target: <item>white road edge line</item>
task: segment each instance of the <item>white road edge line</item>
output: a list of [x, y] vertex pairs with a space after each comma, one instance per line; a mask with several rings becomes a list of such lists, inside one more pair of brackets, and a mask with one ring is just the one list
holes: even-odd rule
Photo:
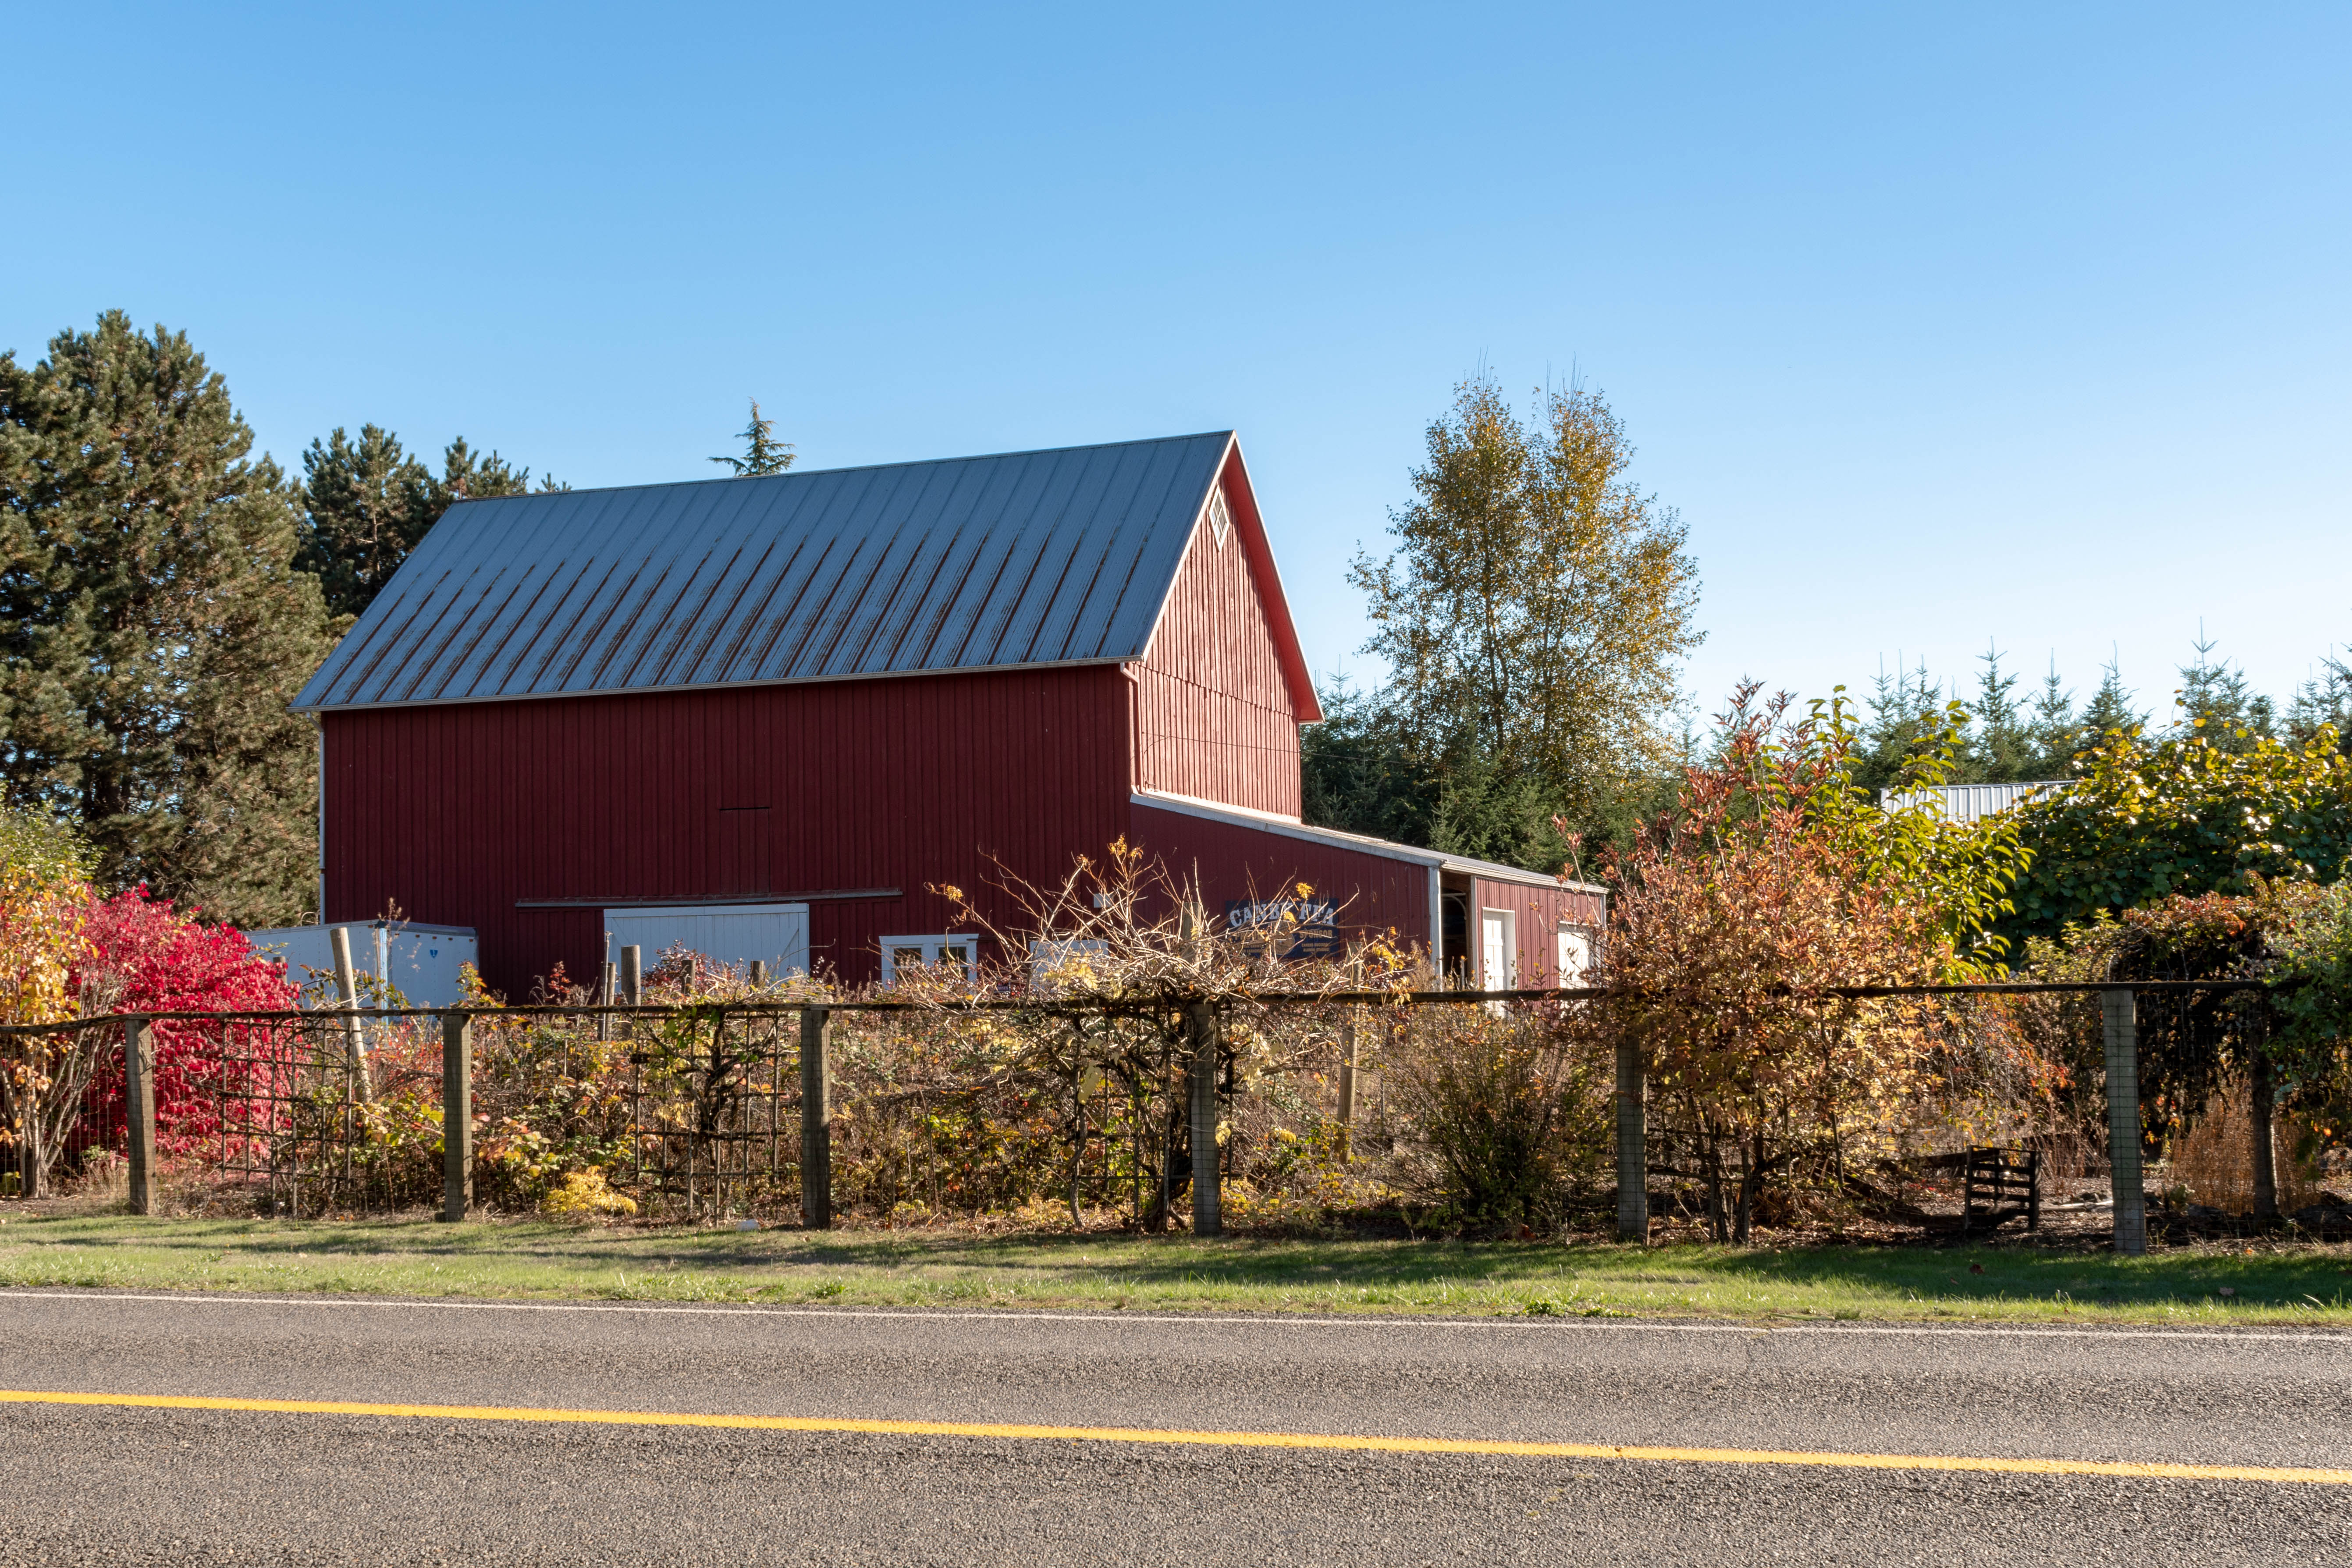
[[245, 1295], [177, 1295], [124, 1292], [0, 1289], [0, 1301], [74, 1300], [228, 1307], [261, 1306], [354, 1310], [603, 1313], [1034, 1323], [1146, 1323], [1230, 1327], [1505, 1331], [1555, 1333], [1570, 1329], [1622, 1333], [1717, 1333], [1751, 1336], [1959, 1336], [2059, 1339], [2312, 1342], [2352, 1348], [2352, 1332], [2200, 1330], [2124, 1326], [2072, 1328], [1828, 1323], [1776, 1324], [1683, 1323], [1639, 1320], [1375, 1317], [1240, 1316], [1103, 1312], [1036, 1312], [1010, 1309], [949, 1310], [606, 1302], [552, 1302]]

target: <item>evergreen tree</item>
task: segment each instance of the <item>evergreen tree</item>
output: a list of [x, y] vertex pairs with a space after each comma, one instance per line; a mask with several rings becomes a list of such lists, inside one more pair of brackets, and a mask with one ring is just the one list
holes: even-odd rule
[[772, 421], [762, 417], [756, 398], [751, 401], [750, 421], [745, 430], [738, 433], [745, 442], [744, 457], [719, 456], [709, 458], [712, 463], [730, 467], [734, 477], [764, 477], [782, 473], [790, 468], [796, 458], [793, 444], [775, 439]]
[[2216, 644], [2200, 636], [2193, 662], [2179, 668], [2183, 684], [2176, 694], [2176, 731], [2198, 731], [2210, 743], [2234, 753], [2251, 752], [2259, 740], [2276, 738], [2276, 709], [2269, 696], [2256, 692], [2240, 668], [2228, 663], [2217, 663], [2210, 658]]
[[[299, 491], [305, 517], [298, 566], [319, 576], [331, 614], [355, 617], [364, 609], [446, 509], [458, 500], [525, 493], [530, 470], [509, 466], [498, 453], [476, 454], [461, 436], [446, 449], [440, 476], [404, 452], [396, 435], [367, 424], [355, 442], [339, 426], [323, 441], [314, 439], [303, 458], [305, 479]], [[542, 491], [567, 488], [551, 478], [541, 482]]]
[[2133, 694], [2121, 683], [2119, 665], [2113, 658], [2103, 669], [2101, 685], [2081, 715], [2080, 729], [2084, 744], [2097, 744], [2109, 736], [2146, 726], [2147, 714], [2133, 707]]
[[323, 442], [315, 438], [302, 458], [305, 475], [300, 492], [305, 520], [296, 565], [318, 577], [330, 612], [340, 617], [360, 614], [431, 525], [429, 470], [405, 454], [397, 437], [374, 425], [365, 425], [356, 443], [338, 426]]
[[[1336, 681], [1319, 693], [1325, 720], [1301, 729], [1303, 819], [1312, 824], [1538, 870], [1557, 871], [1570, 858], [1570, 845], [1553, 820], [1564, 810], [1536, 775], [1510, 771], [1477, 745], [1466, 728], [1440, 738], [1435, 745], [1376, 699]], [[1603, 835], [1622, 836], [1637, 812], [1652, 805], [1653, 788], [1619, 805], [1597, 825]]]
[[312, 890], [315, 795], [311, 729], [286, 706], [329, 649], [326, 611], [315, 576], [293, 568], [299, 521], [292, 488], [268, 457], [252, 458], [252, 433], [233, 407], [225, 384], [179, 332], [139, 333], [124, 312], [107, 311], [91, 332], [62, 331], [31, 368], [0, 353], [0, 782], [12, 805], [74, 820], [92, 848], [98, 878], [114, 888], [137, 883], [243, 924], [301, 919]]
[[2042, 776], [2035, 772], [2042, 762], [2028, 722], [2021, 715], [2014, 694], [2018, 677], [2003, 673], [1997, 647], [1979, 657], [1984, 668], [1979, 677], [1977, 700], [1970, 706], [1971, 719], [1966, 755], [1968, 778], [1956, 778], [1951, 782], [2013, 783]]
[[2290, 703], [2286, 723], [2289, 737], [2298, 747], [2311, 743], [2324, 726], [2335, 729], [2338, 751], [2352, 751], [2352, 667], [2342, 658], [2331, 655], [2323, 659], [2320, 673], [2298, 687]]
[[[1916, 744], [1942, 722], [1946, 700], [1941, 688], [1932, 680], [1923, 661], [1912, 669], [1890, 675], [1883, 668], [1874, 681], [1860, 747], [1857, 752], [1854, 783], [1873, 796], [1895, 784]], [[1964, 776], [1969, 762], [1964, 754], [1957, 763], [1953, 782], [1975, 782]]]
[[[529, 468], [516, 468], [494, 450], [486, 455], [474, 453], [466, 440], [459, 436], [445, 450], [442, 474], [431, 483], [431, 496], [436, 507], [435, 517], [457, 501], [523, 494], [530, 490]], [[569, 490], [571, 486], [550, 476], [543, 477], [538, 488], [541, 494]]]
[[2084, 722], [2075, 712], [2072, 693], [2063, 686], [2053, 661], [2034, 700], [2026, 729], [2031, 758], [2021, 777], [2030, 780], [2049, 780], [2065, 777], [2072, 760], [2086, 742]]
[[1397, 718], [1372, 697], [1339, 679], [1318, 692], [1323, 721], [1300, 728], [1303, 820], [1399, 843], [1428, 846], [1443, 785], [1435, 760]]

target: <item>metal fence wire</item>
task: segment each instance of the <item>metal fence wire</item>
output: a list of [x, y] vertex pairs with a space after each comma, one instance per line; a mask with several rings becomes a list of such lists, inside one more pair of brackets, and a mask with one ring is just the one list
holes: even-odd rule
[[[1770, 1167], [1780, 1194], [1822, 1190], [1926, 1225], [1944, 1210], [1965, 1226], [1965, 1162], [1984, 1146], [2028, 1154], [2044, 1180], [2126, 1187], [2101, 1122], [2146, 1128], [2151, 1159], [2266, 1041], [2269, 1008], [2249, 984], [2140, 983], [2124, 986], [2034, 984], [1835, 988], [1848, 997], [1932, 1000], [1940, 1062], [1921, 1080], [1977, 1081], [2000, 1113], [1965, 1123], [1924, 1113], [1879, 1132], [1806, 1146], [1804, 1130], [1730, 1135], [1666, 1080], [1649, 1086], [1570, 1026], [1607, 993], [1303, 993], [1234, 999], [1223, 1022], [1203, 1025], [1218, 1069], [1206, 1079], [1184, 1064], [1192, 1047], [1142, 1008], [1026, 998], [961, 1002], [729, 1000], [638, 1007], [570, 1003], [448, 1013], [392, 1009], [173, 1016], [0, 1028], [1, 1085], [48, 1084], [37, 1105], [19, 1089], [0, 1116], [19, 1193], [127, 1174], [134, 1207], [163, 1190], [168, 1210], [315, 1217], [424, 1210], [632, 1214], [652, 1220], [793, 1219], [855, 1211], [892, 1224], [1050, 1206], [1081, 1226], [1108, 1221], [1160, 1229], [1213, 1171], [1236, 1218], [1267, 1220], [1395, 1201], [1419, 1162], [1436, 1179], [1429, 1127], [1391, 1108], [1390, 1083], [1444, 1068], [1516, 1104], [1538, 1097], [1556, 1174], [1596, 1206], [1614, 1189], [1620, 1231], [1723, 1207], [1726, 1178]], [[467, 1135], [453, 1164], [444, 1122], [453, 1104], [469, 1109]], [[127, 1072], [126, 1027], [146, 1040], [147, 1075]], [[2101, 1106], [2103, 1030], [2108, 1089], [2127, 1089], [2128, 1104]], [[2005, 1081], [2037, 1062], [2047, 1082]], [[154, 1147], [142, 1160], [135, 1142], [151, 1119]], [[2119, 1037], [2130, 1079], [2113, 1079]]]
[[[513, 1205], [556, 1165], [596, 1169], [641, 1213], [655, 1217], [767, 1217], [791, 1213], [799, 1207], [800, 1084], [797, 1014], [685, 1007], [648, 1016], [550, 1013], [476, 1016], [473, 1043], [477, 1192], [490, 1204]], [[599, 1196], [591, 1191], [578, 1200], [592, 1206]]]
[[441, 1065], [436, 1032], [408, 1020], [362, 1021], [313, 1013], [291, 1017], [175, 1020], [153, 1026], [155, 1117], [159, 1156], [210, 1177], [210, 1205], [300, 1217], [398, 1210], [435, 1202], [441, 1187], [434, 1166], [440, 1142]]
[[[780, 1216], [798, 1209], [800, 1124], [796, 1015], [693, 1009], [625, 1020], [544, 1012], [474, 1017], [471, 1071], [475, 1194], [489, 1207], [529, 1208], [552, 1173], [583, 1165], [610, 1176], [583, 1205], [619, 1208], [618, 1197], [650, 1217]], [[301, 1217], [393, 1213], [440, 1206], [444, 1200], [445, 1026], [443, 1015], [362, 1016], [330, 1012], [159, 1019], [149, 1025], [156, 1163], [185, 1208]], [[20, 1068], [67, 1069], [56, 1132], [44, 1149], [39, 1115], [13, 1135], [16, 1168], [4, 1184], [19, 1193], [113, 1178], [130, 1157], [125, 1026], [116, 1021], [0, 1042]]]

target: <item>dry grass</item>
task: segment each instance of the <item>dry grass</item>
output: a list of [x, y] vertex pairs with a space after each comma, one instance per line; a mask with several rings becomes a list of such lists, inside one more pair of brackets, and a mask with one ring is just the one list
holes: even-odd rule
[[[2250, 1214], [2254, 1206], [2252, 1171], [2254, 1135], [2245, 1087], [2242, 1083], [2214, 1097], [2187, 1133], [2174, 1142], [2169, 1163], [2172, 1179], [2188, 1188], [2193, 1200], [2230, 1214]], [[2301, 1119], [2284, 1115], [2273, 1118], [2273, 1148], [2279, 1212], [2289, 1215], [2321, 1199], [2324, 1193], [2322, 1173], [2314, 1163], [2294, 1159], [2294, 1151], [2310, 1131]]]

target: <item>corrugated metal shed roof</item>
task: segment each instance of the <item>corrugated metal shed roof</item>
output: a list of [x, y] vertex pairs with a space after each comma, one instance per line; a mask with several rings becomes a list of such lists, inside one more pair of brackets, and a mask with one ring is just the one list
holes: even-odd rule
[[784, 475], [512, 497], [461, 503], [446, 512], [295, 700], [297, 710], [487, 700], [1141, 658], [1192, 533], [1234, 439], [1227, 431], [1139, 442]]
[[2000, 814], [2045, 794], [2068, 789], [2068, 781], [2032, 781], [2020, 783], [1949, 785], [1912, 792], [1881, 791], [1881, 804], [1887, 810], [1903, 810], [1915, 804], [1928, 804], [1952, 821], [1967, 825]]

